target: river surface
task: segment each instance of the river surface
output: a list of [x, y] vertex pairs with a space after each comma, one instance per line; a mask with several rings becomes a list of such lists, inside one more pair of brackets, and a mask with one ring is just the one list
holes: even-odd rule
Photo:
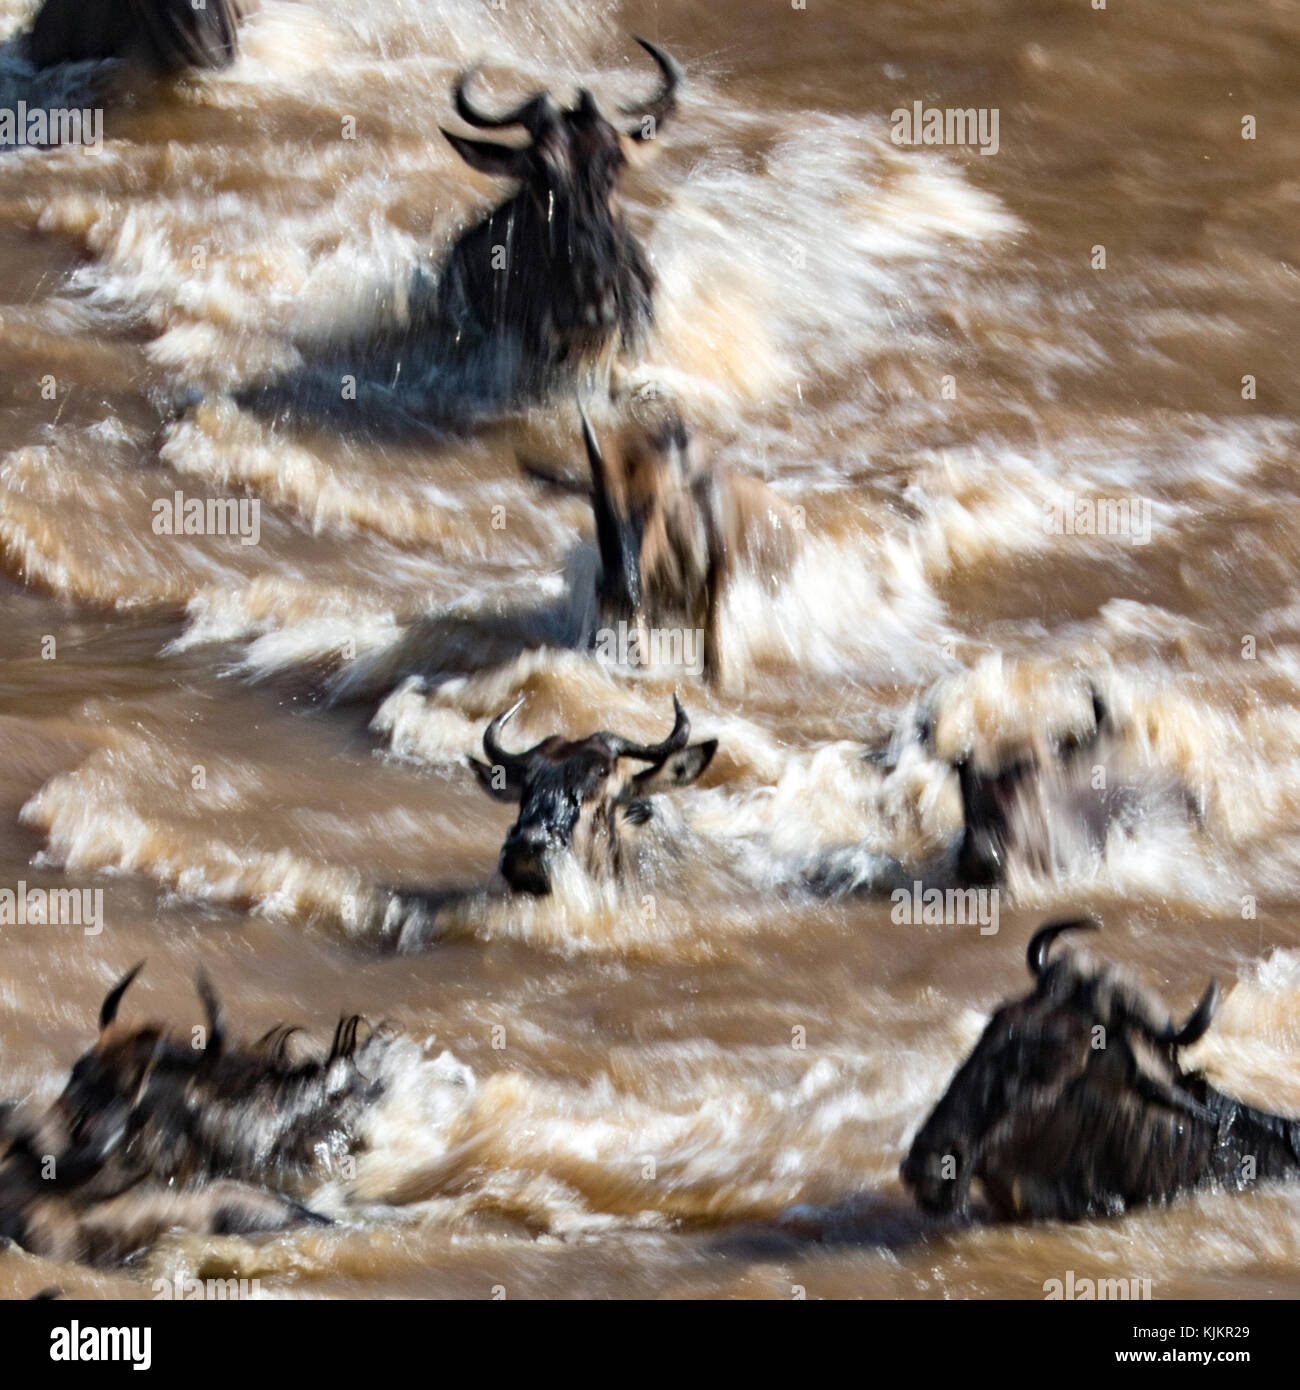
[[[106, 110], [103, 150], [18, 151], [0, 165], [0, 885], [102, 889], [104, 930], [28, 924], [0, 928], [0, 1092], [40, 1103], [57, 1092], [113, 979], [147, 957], [125, 1014], [191, 1026], [200, 964], [218, 985], [233, 1029], [256, 1035], [285, 1018], [326, 1039], [341, 1009], [390, 1020], [423, 1045], [380, 1115], [355, 1179], [319, 1196], [338, 1224], [257, 1241], [171, 1236], [127, 1269], [105, 1272], [0, 1254], [0, 1293], [148, 1297], [156, 1277], [237, 1275], [285, 1297], [1042, 1297], [1047, 1279], [1147, 1278], [1153, 1297], [1300, 1296], [1300, 1189], [1202, 1195], [1115, 1221], [929, 1232], [896, 1176], [907, 1143], [997, 1003], [1026, 989], [1023, 944], [1043, 916], [1092, 909], [1106, 922], [1099, 944], [1185, 1013], [1214, 974], [1228, 997], [1195, 1058], [1221, 1085], [1274, 1108], [1300, 1109], [1300, 404], [1300, 5], [1294, 0], [931, 0], [734, 0], [266, 2], [229, 73], [136, 93]], [[724, 691], [686, 672], [613, 666], [564, 641], [589, 604], [594, 546], [588, 507], [522, 476], [521, 453], [581, 468], [571, 397], [457, 440], [387, 436], [245, 408], [240, 392], [357, 328], [401, 321], [406, 288], [503, 189], [460, 163], [440, 134], [456, 70], [485, 58], [484, 100], [587, 83], [611, 105], [654, 83], [633, 33], [664, 42], [688, 73], [680, 110], [624, 200], [659, 278], [657, 329], [631, 379], [673, 392], [720, 461], [764, 478], [806, 518], [803, 558], [779, 593], [740, 586], [725, 627], [741, 676]], [[1086, 675], [1102, 686], [1151, 759], [1196, 791], [1200, 822], [1151, 824], [1075, 872], [1012, 876], [996, 927], [904, 925], [879, 894], [825, 900], [798, 888], [808, 858], [847, 845], [912, 862], [957, 832], [954, 779], [916, 748], [894, 758], [928, 691], [981, 739], [1060, 716]], [[568, 875], [542, 902], [486, 894], [511, 812], [484, 796], [466, 765], [487, 719], [524, 693], [515, 745], [603, 728], [662, 738], [674, 689], [719, 754], [699, 785], [667, 797], [643, 879], [621, 894]], [[998, 146], [898, 144], [890, 114], [915, 104], [998, 112]], [[257, 500], [257, 536], [156, 534], [154, 503], [176, 495]], [[390, 889], [464, 892], [416, 950], [397, 950], [383, 917]], [[1061, 501], [1123, 500], [1138, 525], [1104, 536], [1049, 522]], [[32, 86], [11, 61], [0, 73], [9, 102]], [[28, 5], [0, 0], [0, 26], [16, 31]]]

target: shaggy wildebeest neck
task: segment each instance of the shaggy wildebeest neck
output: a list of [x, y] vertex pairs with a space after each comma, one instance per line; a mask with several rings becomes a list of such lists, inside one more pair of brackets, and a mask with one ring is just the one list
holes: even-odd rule
[[922, 1207], [940, 1213], [965, 1214], [972, 1183], [977, 1179], [998, 1218], [1076, 1218], [1119, 1213], [1130, 1205], [1168, 1200], [1181, 1192], [1215, 1182], [1243, 1188], [1259, 1180], [1300, 1177], [1300, 1122], [1250, 1107], [1214, 1089], [1201, 1075], [1182, 1070], [1178, 1051], [1201, 1038], [1210, 1025], [1219, 995], [1213, 982], [1189, 1020], [1177, 1025], [1155, 999], [1120, 971], [1076, 951], [1048, 960], [1051, 944], [1063, 931], [1093, 927], [1092, 922], [1076, 921], [1045, 925], [1030, 943], [1029, 962], [1037, 984], [1031, 995], [999, 1009], [916, 1137], [901, 1172]]
[[450, 253], [438, 283], [438, 308], [445, 327], [463, 349], [499, 342], [502, 368], [519, 374], [512, 386], [526, 391], [548, 385], [558, 371], [593, 362], [616, 341], [625, 352], [637, 348], [651, 320], [654, 276], [616, 205], [616, 187], [633, 145], [655, 135], [658, 123], [674, 110], [680, 70], [668, 54], [644, 40], [638, 40], [658, 65], [663, 83], [649, 101], [622, 109], [649, 122], [622, 133], [603, 116], [590, 93], [583, 89], [573, 109], [563, 109], [543, 92], [502, 116], [484, 113], [468, 98], [469, 73], [461, 75], [454, 90], [457, 113], [479, 129], [522, 128], [530, 139], [522, 148], [443, 132], [465, 161], [481, 172], [517, 180], [522, 188], [461, 237]]
[[520, 811], [506, 838], [500, 858], [500, 872], [513, 889], [535, 895], [550, 893], [553, 864], [560, 854], [577, 854], [590, 873], [616, 875], [623, 869], [621, 824], [643, 824], [653, 813], [647, 798], [656, 791], [690, 784], [705, 770], [717, 749], [716, 739], [689, 746], [690, 723], [679, 701], [674, 696], [675, 726], [665, 741], [652, 745], [635, 743], [611, 732], [600, 732], [572, 742], [552, 735], [520, 754], [507, 751], [499, 741], [503, 727], [520, 706], [522, 700], [492, 720], [482, 738], [489, 763], [469, 760], [484, 789], [497, 799], [518, 804]]
[[190, 0], [45, 0], [24, 40], [27, 55], [36, 67], [48, 67], [64, 63], [121, 58], [166, 74], [191, 69], [219, 69], [231, 65], [238, 53], [237, 25], [257, 7], [257, 0], [205, 0], [202, 5]]

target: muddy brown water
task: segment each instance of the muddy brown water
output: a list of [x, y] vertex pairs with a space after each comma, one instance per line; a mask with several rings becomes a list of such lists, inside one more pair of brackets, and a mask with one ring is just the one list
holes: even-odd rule
[[[1099, 9], [1047, 0], [603, 4], [267, 2], [233, 71], [110, 107], [102, 151], [21, 152], [0, 162], [0, 743], [0, 885], [102, 889], [104, 929], [10, 924], [0, 930], [0, 1090], [38, 1103], [56, 1092], [112, 979], [147, 957], [129, 1011], [190, 1025], [199, 964], [217, 981], [234, 1026], [258, 1033], [284, 1017], [327, 1035], [340, 1009], [388, 1018], [428, 1046], [379, 1120], [357, 1177], [319, 1194], [338, 1225], [259, 1241], [172, 1236], [127, 1270], [103, 1273], [2, 1253], [0, 1291], [147, 1297], [155, 1277], [240, 1275], [274, 1296], [442, 1296], [1039, 1297], [1052, 1277], [1149, 1278], [1153, 1297], [1300, 1294], [1300, 1190], [1205, 1195], [1115, 1221], [926, 1234], [896, 1179], [907, 1141], [997, 1001], [1024, 987], [1023, 942], [1042, 915], [1088, 907], [1105, 915], [1104, 948], [1184, 1009], [1214, 973], [1231, 992], [1198, 1057], [1222, 1084], [1277, 1107], [1300, 1106], [1300, 686], [1296, 371], [1300, 6], [1164, 0]], [[784, 592], [738, 591], [725, 627], [743, 676], [723, 694], [687, 672], [620, 668], [540, 639], [578, 617], [594, 563], [585, 507], [525, 482], [517, 452], [578, 465], [567, 400], [457, 443], [370, 438], [241, 409], [235, 393], [353, 326], [400, 317], [405, 283], [497, 189], [461, 167], [438, 133], [454, 71], [483, 56], [498, 97], [544, 80], [624, 99], [650, 80], [634, 32], [665, 41], [688, 69], [684, 106], [627, 199], [661, 282], [658, 333], [631, 379], [673, 390], [724, 461], [762, 475], [807, 516], [805, 558]], [[851, 844], [908, 859], [955, 830], [951, 779], [917, 757], [888, 774], [859, 756], [908, 722], [931, 686], [981, 737], [1050, 714], [1080, 671], [1100, 681], [1157, 761], [1197, 789], [1203, 827], [1154, 826], [1077, 871], [1009, 884], [996, 930], [896, 923], [880, 897], [817, 902], [791, 888], [807, 855]], [[672, 797], [644, 881], [623, 897], [568, 877], [545, 904], [470, 896], [426, 949], [397, 953], [379, 925], [385, 890], [484, 889], [509, 819], [464, 768], [487, 717], [524, 692], [518, 739], [612, 727], [647, 738], [667, 729], [673, 688], [722, 752], [700, 786]], [[894, 144], [890, 113], [914, 104], [998, 111], [998, 149]], [[155, 535], [154, 503], [176, 494], [258, 501], [258, 538]], [[1127, 500], [1150, 534], [1068, 535], [1045, 520], [1061, 497]], [[2, 23], [16, 30], [27, 5], [3, 0]]]

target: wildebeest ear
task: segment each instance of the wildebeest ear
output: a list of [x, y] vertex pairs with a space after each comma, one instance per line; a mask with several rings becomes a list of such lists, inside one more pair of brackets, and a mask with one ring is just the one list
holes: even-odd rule
[[695, 781], [709, 765], [718, 747], [718, 741], [714, 739], [691, 745], [672, 755], [661, 764], [637, 775], [632, 779], [631, 788], [634, 795], [641, 796], [654, 792], [687, 785]]
[[516, 803], [521, 799], [522, 789], [522, 782], [516, 770], [502, 765], [492, 766], [473, 757], [469, 757], [467, 761], [483, 787], [493, 798], [503, 802]]
[[493, 176], [524, 180], [529, 176], [533, 166], [533, 155], [530, 148], [516, 148], [491, 142], [472, 139], [456, 135], [444, 129], [441, 131], [464, 161], [479, 172]]

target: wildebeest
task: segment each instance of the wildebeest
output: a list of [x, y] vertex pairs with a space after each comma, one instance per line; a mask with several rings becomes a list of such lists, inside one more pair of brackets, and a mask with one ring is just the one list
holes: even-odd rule
[[238, 53], [238, 25], [258, 6], [256, 0], [142, 0], [45, 0], [23, 40], [24, 55], [38, 68], [91, 60], [122, 59], [165, 75], [189, 69], [219, 69], [231, 65]]
[[654, 813], [648, 798], [656, 792], [692, 783], [705, 771], [717, 749], [716, 739], [689, 745], [690, 722], [676, 695], [674, 729], [660, 744], [639, 744], [607, 731], [571, 741], [552, 735], [523, 752], [511, 753], [499, 742], [503, 727], [522, 705], [522, 699], [490, 721], [482, 738], [488, 764], [473, 758], [469, 761], [484, 788], [498, 800], [519, 804], [519, 815], [507, 834], [500, 858], [501, 874], [514, 889], [539, 896], [550, 893], [552, 866], [559, 855], [574, 854], [594, 876], [617, 874], [624, 868], [621, 824], [643, 825]]
[[1075, 1219], [1120, 1213], [1131, 1205], [1169, 1200], [1181, 1192], [1214, 1183], [1241, 1189], [1259, 1181], [1300, 1176], [1300, 1121], [1260, 1111], [1216, 1090], [1201, 1074], [1183, 1070], [1178, 1052], [1203, 1036], [1211, 1024], [1219, 994], [1213, 981], [1186, 1022], [1174, 1022], [1162, 1004], [1124, 971], [1077, 950], [1050, 952], [1062, 932], [1097, 927], [1085, 919], [1048, 923], [1035, 933], [1027, 951], [1033, 992], [998, 1009], [913, 1142], [900, 1172], [921, 1206], [938, 1214], [966, 1214], [972, 1182], [978, 1180], [997, 1218]]
[[659, 127], [675, 110], [681, 71], [674, 59], [655, 44], [637, 39], [660, 69], [661, 85], [649, 99], [619, 109], [637, 123], [622, 131], [603, 115], [590, 91], [583, 88], [574, 107], [565, 110], [545, 91], [499, 116], [481, 111], [467, 90], [474, 71], [460, 74], [452, 92], [459, 117], [479, 129], [522, 129], [529, 141], [520, 147], [443, 132], [461, 157], [477, 171], [519, 181], [520, 189], [459, 238], [446, 260], [437, 285], [438, 316], [464, 352], [491, 345], [524, 389], [544, 388], [559, 370], [591, 365], [616, 342], [627, 352], [638, 347], [651, 320], [654, 278], [641, 249], [618, 208], [615, 194], [619, 178], [635, 148], [657, 138]]
[[76, 1061], [62, 1093], [34, 1123], [24, 1124], [7, 1114], [3, 1133], [8, 1142], [0, 1161], [0, 1232], [38, 1253], [103, 1262], [122, 1258], [170, 1226], [217, 1232], [274, 1229], [304, 1221], [323, 1221], [298, 1201], [305, 1185], [360, 1149], [360, 1117], [383, 1093], [375, 1066], [392, 1035], [373, 1029], [359, 1043], [360, 1017], [341, 1019], [328, 1055], [294, 1062], [287, 1050], [292, 1029], [277, 1027], [253, 1044], [228, 1040], [215, 994], [203, 976], [198, 982], [206, 1018], [194, 1033], [171, 1032], [156, 1024], [124, 1026], [115, 1018], [123, 995], [142, 967], [136, 965], [108, 994], [101, 1009], [99, 1040]]
[[946, 759], [957, 773], [964, 827], [956, 857], [956, 875], [963, 883], [982, 886], [1004, 881], [1013, 866], [1035, 873], [1052, 873], [1101, 854], [1112, 831], [1129, 832], [1150, 816], [1173, 813], [1184, 820], [1199, 820], [1203, 812], [1193, 792], [1168, 770], [1155, 766], [1132, 747], [1105, 696], [1095, 684], [1083, 685], [1084, 719], [1031, 725], [984, 747], [953, 739], [937, 735], [934, 716], [923, 718], [920, 735], [930, 751]]
[[774, 586], [789, 572], [797, 552], [800, 530], [798, 511], [761, 481], [702, 460], [678, 411], [669, 408], [647, 423], [631, 422], [602, 446], [584, 411], [581, 420], [591, 479], [591, 494], [601, 566], [597, 598], [603, 623], [627, 623], [648, 647], [647, 630], [685, 627], [704, 633], [704, 674], [712, 681], [724, 678], [721, 618], [729, 586], [742, 568]]

